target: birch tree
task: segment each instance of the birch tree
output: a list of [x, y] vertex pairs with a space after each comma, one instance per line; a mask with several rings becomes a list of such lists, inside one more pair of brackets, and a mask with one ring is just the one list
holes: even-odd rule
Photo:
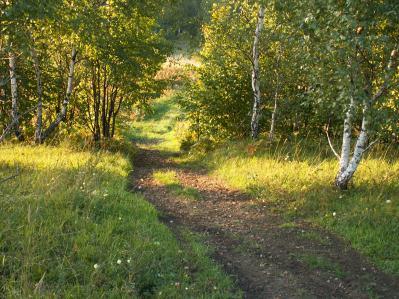
[[71, 55], [71, 59], [69, 68], [69, 72], [66, 92], [64, 100], [62, 106], [61, 110], [58, 114], [55, 119], [43, 133], [41, 136], [40, 141], [43, 142], [50, 136], [59, 125], [64, 118], [66, 117], [67, 111], [68, 106], [70, 101], [73, 89], [74, 75], [76, 61], [77, 55], [77, 51], [75, 47], [73, 47]]
[[35, 132], [35, 142], [37, 143], [41, 143], [42, 141], [42, 137], [43, 107], [43, 103], [42, 98], [43, 96], [42, 79], [39, 60], [37, 53], [34, 47], [32, 47], [31, 51], [31, 55], [33, 60], [35, 71], [36, 76], [37, 92], [37, 116]]
[[259, 10], [254, 40], [253, 47], [252, 85], [254, 96], [254, 100], [252, 116], [251, 121], [251, 137], [254, 139], [258, 138], [259, 132], [259, 120], [261, 113], [261, 101], [260, 78], [260, 66], [259, 62], [260, 54], [259, 46], [261, 33], [264, 26], [265, 8], [262, 4], [259, 9]]
[[385, 96], [389, 90], [389, 83], [393, 76], [397, 67], [398, 50], [397, 47], [390, 53], [389, 63], [387, 67], [387, 73], [385, 76], [384, 81], [377, 93], [371, 96], [371, 98], [364, 98], [362, 104], [362, 119], [361, 130], [354, 147], [354, 151], [352, 157], [350, 157], [352, 122], [355, 105], [353, 98], [351, 98], [344, 122], [344, 127], [342, 147], [340, 162], [340, 167], [335, 183], [337, 187], [343, 190], [347, 189], [349, 181], [351, 180], [357, 169], [362, 159], [364, 153], [367, 151], [369, 138], [370, 122], [373, 120], [370, 113], [374, 103], [381, 97]]
[[9, 63], [10, 83], [11, 87], [12, 107], [12, 112], [11, 110], [13, 129], [15, 133], [15, 134], [19, 141], [21, 141], [24, 139], [22, 134], [20, 130], [19, 115], [19, 106], [18, 91], [18, 87], [16, 69], [16, 58], [14, 52], [11, 50], [9, 53]]

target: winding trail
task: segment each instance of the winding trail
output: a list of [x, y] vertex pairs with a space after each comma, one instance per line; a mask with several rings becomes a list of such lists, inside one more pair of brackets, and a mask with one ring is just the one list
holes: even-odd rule
[[[215, 249], [213, 257], [233, 279], [244, 294], [244, 298], [368, 298], [372, 297], [387, 298], [399, 298], [399, 280], [378, 270], [348, 244], [334, 235], [309, 226], [304, 223], [298, 223], [294, 226], [284, 225], [283, 219], [241, 192], [229, 188], [220, 181], [208, 175], [206, 171], [189, 169], [173, 162], [173, 155], [152, 148], [140, 147], [134, 162], [134, 171], [131, 178], [131, 188], [136, 192], [141, 192], [149, 202], [156, 206], [164, 223], [175, 233], [178, 239], [181, 229], [188, 229], [205, 235], [206, 242]], [[200, 199], [196, 200], [174, 195], [167, 187], [156, 183], [153, 178], [153, 171], [176, 171], [181, 184], [187, 187], [195, 188], [200, 194]]]

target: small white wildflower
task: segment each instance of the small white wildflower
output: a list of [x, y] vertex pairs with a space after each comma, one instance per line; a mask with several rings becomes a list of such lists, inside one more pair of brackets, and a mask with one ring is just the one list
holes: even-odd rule
[[94, 264], [93, 268], [94, 266], [94, 269], [98, 269], [99, 267], [99, 265], [98, 264]]
[[391, 200], [386, 200], [386, 203], [389, 204], [391, 203]]
[[343, 195], [340, 195], [339, 198], [342, 199], [343, 197]]
[[128, 259], [127, 262], [128, 263], [130, 264], [131, 263], [131, 259]]
[[119, 217], [119, 220], [122, 220], [122, 217]]
[[335, 217], [336, 216], [336, 212], [334, 212], [331, 214]]
[[119, 265], [123, 262], [119, 259], [117, 261], [118, 266]]

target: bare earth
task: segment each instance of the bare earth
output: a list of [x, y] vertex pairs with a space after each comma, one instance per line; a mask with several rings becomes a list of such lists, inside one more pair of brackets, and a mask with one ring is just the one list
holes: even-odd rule
[[[134, 171], [131, 178], [131, 189], [137, 192], [142, 192], [146, 199], [156, 206], [164, 222], [178, 237], [182, 228], [204, 234], [207, 243], [215, 249], [213, 258], [232, 278], [243, 292], [246, 298], [399, 298], [399, 279], [381, 272], [343, 240], [330, 233], [310, 227], [306, 224], [300, 223], [293, 227], [284, 227], [284, 222], [281, 217], [269, 211], [267, 207], [253, 200], [247, 195], [227, 187], [223, 183], [201, 171], [184, 168], [172, 162], [170, 158], [155, 150], [141, 149], [134, 160]], [[175, 170], [182, 185], [194, 188], [200, 192], [202, 199], [196, 200], [175, 196], [169, 189], [154, 182], [152, 173], [161, 170]], [[304, 260], [304, 256], [319, 257], [323, 260], [331, 261], [332, 267], [323, 267], [313, 266]], [[306, 235], [315, 235], [321, 238], [307, 238]], [[338, 267], [336, 272], [334, 267]]]

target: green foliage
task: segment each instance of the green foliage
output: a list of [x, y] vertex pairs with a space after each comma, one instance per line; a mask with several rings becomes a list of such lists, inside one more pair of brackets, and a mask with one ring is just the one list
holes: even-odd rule
[[71, 47], [78, 49], [78, 61], [74, 76], [74, 90], [65, 121], [68, 131], [79, 129], [91, 132], [95, 140], [113, 138], [120, 111], [130, 109], [133, 105], [144, 106], [149, 99], [159, 96], [164, 84], [153, 79], [170, 50], [156, 21], [156, 11], [162, 9], [166, 5], [166, 1], [147, 1], [143, 3], [135, 1], [111, 1], [107, 3], [87, 1], [79, 1], [75, 3], [53, 0], [45, 3], [34, 1], [5, 2], [0, 18], [2, 34], [0, 40], [0, 99], [0, 124], [4, 127], [10, 122], [9, 115], [11, 104], [7, 60], [8, 52], [12, 50], [17, 56], [17, 70], [19, 101], [21, 120], [26, 135], [31, 136], [34, 130], [35, 118], [34, 108], [38, 100], [37, 83], [31, 51], [36, 50], [43, 83], [44, 127], [51, 123], [59, 112], [65, 96]]
[[[390, 54], [397, 44], [399, 8], [396, 1], [366, 1], [367, 5], [362, 1], [270, 1], [266, 2], [265, 27], [262, 32], [260, 45], [261, 59], [261, 71], [262, 111], [261, 127], [264, 134], [268, 132], [275, 100], [277, 104], [277, 132], [279, 136], [302, 135], [321, 135], [327, 125], [339, 136], [350, 96], [359, 104], [354, 117], [356, 127], [361, 116], [363, 99], [370, 100], [381, 88], [388, 77], [389, 92], [378, 98], [369, 116], [373, 119], [372, 128], [374, 135], [379, 135], [386, 141], [397, 135], [398, 121], [397, 117], [398, 75], [388, 74], [387, 69]], [[213, 4], [210, 23], [204, 27], [204, 45], [202, 51], [202, 65], [195, 69], [196, 74], [188, 80], [181, 104], [187, 112], [191, 125], [191, 130], [197, 135], [217, 140], [248, 135], [253, 96], [251, 87], [252, 45], [259, 3], [251, 1], [234, 1], [226, 0]]]
[[202, 39], [202, 25], [207, 22], [209, 18], [209, 12], [211, 5], [215, 0], [173, 0], [172, 5], [171, 5], [164, 9], [163, 13], [159, 18], [160, 26], [166, 31], [166, 35], [169, 40], [175, 42], [180, 40], [188, 44], [194, 48], [198, 47]]

